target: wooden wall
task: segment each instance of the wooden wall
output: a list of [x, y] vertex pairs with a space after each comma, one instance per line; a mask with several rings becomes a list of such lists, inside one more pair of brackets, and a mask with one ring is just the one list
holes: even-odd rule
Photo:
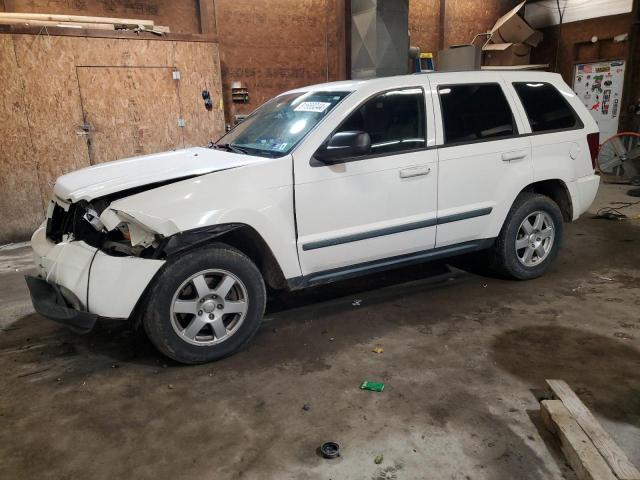
[[[10, 12], [44, 13], [57, 14], [97, 16], [129, 18], [139, 18], [152, 20], [158, 25], [169, 26], [172, 33], [200, 33], [200, 27], [198, 9], [198, 0], [3, 0], [5, 11]], [[2, 1], [0, 1], [0, 12], [2, 9]]]
[[[0, 34], [0, 77], [3, 88], [0, 105], [3, 118], [0, 128], [0, 192], [0, 243], [25, 239], [43, 218], [45, 205], [51, 195], [52, 184], [59, 175], [90, 165], [86, 138], [77, 134], [84, 121], [77, 72], [78, 66], [125, 66], [138, 67], [161, 66], [174, 67], [180, 71], [179, 92], [182, 114], [186, 124], [182, 132], [184, 146], [203, 145], [210, 139], [220, 137], [224, 128], [224, 116], [220, 108], [221, 86], [217, 44], [213, 43], [38, 35], [20, 35]], [[201, 93], [204, 88], [210, 90], [215, 108], [208, 112], [204, 107]], [[119, 85], [113, 84], [108, 90], [101, 93], [105, 101], [118, 96]], [[141, 104], [132, 109], [132, 113], [151, 107]]]
[[[284, 91], [301, 86], [345, 78], [344, 45], [344, 0], [215, 0], [215, 13], [220, 49], [223, 84], [227, 110], [227, 121], [232, 121], [235, 114], [249, 113], [266, 100]], [[232, 104], [231, 99], [231, 83], [239, 81], [249, 89], [250, 100], [249, 104]]]
[[[412, 45], [419, 46], [422, 52], [431, 52], [435, 54], [438, 50], [451, 45], [470, 43], [475, 35], [491, 29], [497, 19], [517, 4], [518, 0], [488, 0], [484, 1], [470, 0], [409, 0], [409, 27]], [[442, 28], [439, 27], [442, 20]]]

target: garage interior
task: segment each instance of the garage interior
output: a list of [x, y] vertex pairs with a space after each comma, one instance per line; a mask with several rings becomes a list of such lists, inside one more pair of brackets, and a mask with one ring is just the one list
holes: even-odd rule
[[[0, 0], [0, 193], [0, 420], [0, 478], [369, 479], [597, 479], [640, 480], [640, 240], [640, 157], [640, 0], [527, 0], [484, 0]], [[105, 320], [84, 336], [35, 314], [23, 276], [35, 271], [29, 238], [45, 217], [56, 178], [74, 170], [134, 156], [205, 145], [218, 139], [266, 101], [285, 91], [311, 84], [397, 75], [469, 61], [468, 51], [486, 68], [543, 70], [558, 73], [571, 88], [581, 93], [583, 73], [618, 67], [619, 90], [609, 110], [598, 102], [601, 154], [622, 141], [639, 169], [635, 175], [613, 163], [600, 163], [601, 182], [595, 203], [578, 221], [565, 224], [563, 248], [547, 275], [524, 283], [487, 274], [466, 258], [430, 262], [293, 292], [271, 292], [261, 329], [244, 351], [223, 360], [198, 366], [183, 366], [157, 353], [144, 334], [119, 321]], [[536, 32], [519, 43], [495, 42], [496, 21], [511, 11]], [[326, 441], [340, 444], [340, 457], [325, 459], [319, 449]], [[381, 393], [360, 389], [363, 379], [385, 383]], [[571, 415], [549, 413], [561, 400]]]

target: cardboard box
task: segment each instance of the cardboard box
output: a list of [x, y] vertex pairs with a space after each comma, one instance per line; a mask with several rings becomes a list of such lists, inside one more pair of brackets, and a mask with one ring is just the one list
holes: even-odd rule
[[543, 37], [542, 32], [535, 30], [518, 14], [521, 9], [525, 5], [526, 1], [524, 1], [507, 13], [498, 19], [490, 31], [491, 35], [490, 39], [491, 43], [499, 44], [514, 43], [512, 44], [522, 43], [534, 47], [538, 45]]
[[436, 65], [437, 71], [479, 70], [481, 66], [482, 52], [480, 48], [474, 45], [466, 44], [464, 45], [453, 45], [446, 49], [439, 51]]
[[485, 57], [484, 65], [489, 66], [500, 66], [525, 65], [530, 63], [530, 56], [531, 46], [523, 43], [507, 43], [493, 44], [491, 43], [484, 46], [483, 50]]

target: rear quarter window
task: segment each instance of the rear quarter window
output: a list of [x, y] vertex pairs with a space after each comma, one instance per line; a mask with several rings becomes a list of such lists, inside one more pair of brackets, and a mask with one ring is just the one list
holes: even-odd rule
[[537, 133], [580, 128], [583, 126], [578, 116], [556, 87], [548, 83], [538, 82], [518, 82], [513, 85], [522, 103], [528, 118], [533, 133]]
[[441, 106], [444, 130], [445, 144], [457, 144], [491, 140], [514, 136], [518, 133], [513, 118], [510, 106], [499, 84], [489, 83], [485, 84], [460, 84], [439, 86], [438, 90]]

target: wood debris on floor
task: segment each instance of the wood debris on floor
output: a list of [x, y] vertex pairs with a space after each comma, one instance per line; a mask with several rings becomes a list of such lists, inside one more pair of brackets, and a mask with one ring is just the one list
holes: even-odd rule
[[622, 450], [603, 428], [590, 411], [564, 380], [546, 380], [547, 384], [553, 393], [554, 399], [541, 401], [541, 415], [546, 426], [559, 440], [564, 454], [579, 480], [640, 480], [640, 472], [630, 461]]

